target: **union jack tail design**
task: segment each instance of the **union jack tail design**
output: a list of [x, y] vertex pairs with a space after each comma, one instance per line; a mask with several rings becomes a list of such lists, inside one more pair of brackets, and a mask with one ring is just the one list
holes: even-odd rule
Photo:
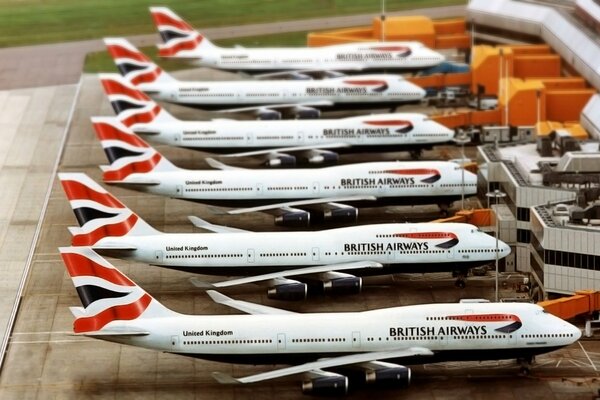
[[81, 300], [83, 307], [71, 307], [72, 312], [76, 318], [74, 322], [74, 332], [78, 334], [117, 335], [127, 335], [146, 334], [140, 328], [139, 320], [149, 318], [157, 318], [174, 316], [178, 314], [166, 308], [112, 265], [88, 247], [67, 247], [59, 249], [67, 270]]
[[104, 42], [118, 69], [122, 76], [134, 85], [149, 85], [155, 83], [161, 83], [176, 82], [176, 80], [164, 71], [149, 58], [138, 50], [138, 49], [126, 40], [121, 38], [105, 38]]
[[129, 235], [139, 236], [159, 234], [161, 233], [153, 228], [111, 194], [85, 174], [81, 173], [60, 173], [59, 178], [80, 227], [69, 227], [72, 237], [72, 246], [94, 246], [102, 239], [106, 237], [121, 237]]
[[105, 92], [120, 122], [127, 127], [137, 124], [149, 124], [153, 122], [174, 122], [179, 121], [145, 94], [134, 86], [120, 75], [116, 74], [100, 74], [99, 78], [103, 86]]
[[103, 171], [103, 180], [108, 183], [127, 183], [127, 179], [130, 175], [137, 174], [135, 183], [144, 184], [144, 178], [148, 178], [148, 184], [152, 184], [148, 173], [153, 172], [175, 171], [179, 169], [129, 129], [114, 118], [94, 117], [92, 121], [94, 128], [109, 161], [110, 165], [101, 167]]
[[209, 40], [198, 32], [189, 24], [168, 8], [164, 7], [151, 7], [150, 10], [155, 24], [164, 43], [163, 45], [158, 45], [159, 52], [159, 56], [164, 57], [201, 57], [200, 51], [217, 48]]

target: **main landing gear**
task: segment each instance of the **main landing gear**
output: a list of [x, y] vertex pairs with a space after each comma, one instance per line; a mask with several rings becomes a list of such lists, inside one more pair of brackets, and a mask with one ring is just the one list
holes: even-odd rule
[[453, 205], [450, 203], [439, 203], [438, 206], [439, 207], [441, 216], [445, 218], [449, 216], [449, 208]]
[[410, 150], [409, 153], [412, 160], [418, 160], [421, 156], [423, 152], [423, 150], [421, 149], [413, 149], [415, 150]]
[[531, 367], [534, 361], [534, 357], [533, 356], [529, 356], [529, 357], [518, 358], [517, 361], [518, 365], [520, 366], [519, 370], [519, 374], [523, 376], [528, 376], [531, 372]]
[[456, 287], [460, 289], [464, 289], [466, 286], [466, 274], [462, 271], [454, 271], [452, 275], [452, 276], [456, 278], [455, 285]]

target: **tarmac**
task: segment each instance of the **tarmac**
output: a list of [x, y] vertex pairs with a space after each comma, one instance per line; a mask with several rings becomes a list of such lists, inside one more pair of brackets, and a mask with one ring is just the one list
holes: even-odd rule
[[[240, 376], [267, 370], [272, 366], [245, 366], [216, 363], [115, 344], [71, 334], [73, 319], [68, 307], [80, 305], [79, 299], [57, 251], [57, 247], [70, 245], [68, 226], [74, 226], [76, 221], [53, 171], [57, 158], [59, 171], [84, 172], [101, 182], [99, 166], [107, 162], [88, 119], [93, 115], [114, 115], [95, 76], [83, 76], [78, 93], [76, 85], [5, 92], [0, 97], [4, 104], [0, 115], [3, 131], [15, 131], [11, 139], [2, 141], [0, 178], [7, 189], [1, 193], [3, 212], [0, 253], [6, 273], [2, 283], [2, 317], [12, 306], [11, 300], [20, 299], [14, 326], [7, 334], [8, 346], [0, 374], [0, 399], [90, 398], [109, 399], [147, 398], [210, 399], [302, 399], [298, 376], [250, 386], [223, 386], [212, 379], [211, 372], [218, 371]], [[519, 376], [515, 361], [472, 363], [447, 363], [413, 367], [413, 385], [404, 390], [379, 390], [374, 394], [380, 399], [454, 399], [475, 398], [498, 399], [591, 399], [600, 387], [596, 366], [600, 361], [600, 348], [596, 340], [586, 340], [562, 350], [539, 357], [529, 377]], [[362, 294], [354, 296], [314, 297], [304, 302], [278, 302], [267, 299], [265, 290], [251, 285], [227, 290], [226, 294], [235, 298], [301, 312], [343, 312], [422, 303], [455, 302], [462, 298], [492, 298], [494, 282], [490, 276], [470, 278], [464, 291], [455, 288], [450, 274], [371, 277], [367, 280]], [[212, 209], [198, 204], [148, 195], [116, 187], [108, 187], [111, 192], [156, 228], [168, 232], [200, 232], [187, 221], [187, 215], [196, 215], [215, 223], [253, 230], [286, 229], [273, 227], [271, 216], [261, 214], [238, 216], [217, 216]], [[117, 267], [169, 308], [188, 314], [229, 314], [237, 311], [216, 304], [189, 282], [191, 274], [111, 259]], [[427, 207], [390, 207], [361, 210], [359, 223], [434, 219], [439, 216], [435, 206]], [[167, 158], [182, 166], [204, 168], [205, 153], [155, 146]], [[424, 153], [424, 159], [459, 158], [460, 150], [452, 145]], [[202, 70], [178, 72], [178, 78], [238, 78], [224, 73]], [[342, 156], [342, 162], [376, 159], [409, 159], [408, 154], [392, 153], [383, 155]], [[211, 115], [170, 105], [169, 110], [182, 119], [205, 118]], [[374, 396], [369, 390], [363, 389], [350, 394], [349, 398], [361, 399]], [[516, 297], [512, 285], [501, 290], [501, 297]], [[22, 294], [14, 291], [20, 287], [21, 277], [25, 277]], [[75, 109], [69, 126], [68, 121], [72, 103]], [[473, 157], [474, 149], [466, 147], [467, 155]], [[35, 246], [28, 264], [29, 250], [33, 242]], [[62, 138], [66, 130], [67, 136], [62, 153]], [[476, 206], [476, 200], [469, 199], [468, 206]], [[39, 237], [35, 232], [40, 218]]]

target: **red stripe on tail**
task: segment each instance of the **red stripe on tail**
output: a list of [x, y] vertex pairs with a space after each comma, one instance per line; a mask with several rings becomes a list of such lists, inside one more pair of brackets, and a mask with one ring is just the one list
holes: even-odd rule
[[146, 72], [140, 74], [132, 78], [128, 78], [132, 84], [136, 85], [136, 86], [142, 83], [149, 83], [153, 82], [159, 77], [162, 72], [162, 70], [157, 66], [155, 66], [153, 70]]
[[94, 122], [93, 125], [96, 132], [97, 136], [101, 141], [106, 140], [117, 140], [122, 141], [133, 146], [144, 148], [149, 148], [148, 144], [141, 139], [137, 136], [133, 134], [127, 133], [121, 130], [110, 124], [103, 122]]
[[126, 208], [122, 203], [110, 194], [98, 192], [85, 185], [78, 181], [68, 180], [62, 180], [61, 183], [69, 201], [78, 200], [89, 200], [94, 201], [108, 207], [117, 208]]
[[105, 182], [116, 181], [121, 181], [131, 174], [136, 173], [146, 173], [152, 171], [154, 168], [160, 161], [162, 157], [159, 153], [155, 153], [150, 159], [144, 161], [134, 162], [130, 163], [117, 170], [109, 171], [104, 171], [103, 178]]
[[124, 305], [119, 305], [106, 309], [94, 316], [90, 317], [83, 317], [77, 318], [74, 322], [74, 333], [81, 333], [97, 331], [101, 329], [110, 322], [116, 320], [132, 320], [138, 318], [146, 309], [149, 305], [152, 299], [146, 292], [141, 298], [132, 303]]
[[72, 237], [72, 246], [90, 246], [95, 244], [101, 239], [105, 237], [120, 237], [126, 235], [134, 226], [138, 219], [137, 215], [131, 214], [126, 220], [112, 224], [103, 225], [88, 233], [82, 234], [77, 234]]
[[119, 82], [111, 79], [102, 79], [101, 81], [105, 91], [106, 95], [126, 95], [134, 99], [142, 101], [150, 101], [150, 98], [140, 91], [129, 87], [125, 86]]
[[120, 122], [125, 126], [129, 127], [137, 123], [148, 123], [154, 120], [155, 117], [160, 113], [161, 109], [159, 105], [156, 105], [152, 110], [143, 112], [138, 112], [126, 118], [121, 119]]
[[109, 52], [114, 59], [121, 58], [129, 58], [140, 62], [144, 62], [151, 63], [152, 61], [146, 56], [138, 51], [134, 51], [126, 48], [120, 45], [106, 45]]
[[82, 254], [76, 253], [62, 253], [61, 255], [71, 277], [91, 276], [100, 278], [117, 285], [133, 287], [136, 284], [130, 280], [116, 269], [112, 268], [108, 268], [97, 263]]
[[174, 27], [184, 31], [192, 32], [195, 30], [191, 26], [184, 21], [175, 19], [167, 15], [160, 12], [152, 11], [152, 15], [155, 25], [159, 27], [164, 25]]
[[192, 50], [196, 48], [202, 41], [202, 37], [196, 37], [196, 38], [183, 41], [176, 44], [171, 47], [161, 47], [159, 50], [158, 55], [162, 57], [174, 56], [181, 51], [188, 50]]

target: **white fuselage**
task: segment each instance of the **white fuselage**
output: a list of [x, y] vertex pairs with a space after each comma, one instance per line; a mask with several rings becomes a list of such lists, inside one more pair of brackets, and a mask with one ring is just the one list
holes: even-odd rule
[[[375, 196], [380, 203], [403, 204], [438, 204], [450, 202], [461, 197], [462, 191], [467, 196], [475, 194], [477, 189], [477, 176], [469, 171], [464, 171], [454, 162], [379, 162], [345, 165], [314, 169], [261, 170], [241, 169], [215, 170], [181, 170], [160, 172], [134, 173], [115, 183], [133, 183], [136, 189], [166, 196], [222, 205], [269, 204], [285, 201], [308, 199], [335, 198], [353, 196]], [[152, 184], [139, 186], [138, 183], [151, 182]], [[464, 190], [462, 185], [464, 172]]]
[[[364, 116], [338, 119], [323, 119], [298, 121], [294, 120], [274, 120], [270, 121], [256, 120], [245, 121], [227, 120], [203, 121], [175, 121], [167, 119], [161, 120], [160, 116], [150, 123], [131, 125], [132, 130], [139, 134], [147, 134], [149, 138], [157, 142], [180, 147], [195, 148], [227, 152], [234, 152], [246, 149], [278, 148], [343, 144], [355, 149], [385, 147], [389, 151], [393, 149], [426, 147], [451, 141], [454, 136], [454, 131], [422, 114], [412, 114], [400, 113]], [[345, 150], [337, 148], [336, 152]]]
[[[458, 303], [418, 305], [359, 312], [337, 313], [261, 315], [179, 316], [157, 318], [142, 318], [132, 321], [112, 321], [105, 328], [130, 328], [151, 332], [146, 336], [136, 336], [127, 338], [106, 336], [101, 338], [148, 348], [214, 360], [257, 364], [266, 363], [281, 363], [294, 364], [329, 356], [366, 352], [382, 352], [415, 347], [430, 349], [435, 355], [388, 361], [411, 364], [456, 360], [478, 360], [529, 357], [551, 351], [574, 343], [582, 334], [576, 327], [546, 312], [537, 305], [522, 303]], [[151, 313], [152, 303], [147, 311]]]
[[[363, 273], [368, 274], [386, 274], [395, 272], [465, 271], [470, 268], [492, 262], [496, 257], [496, 240], [469, 224], [439, 223], [408, 224], [380, 224], [349, 227], [310, 232], [255, 232], [172, 234], [109, 236], [98, 240], [93, 247], [97, 249], [132, 247], [137, 249], [118, 252], [120, 257], [160, 266], [187, 269], [191, 272], [226, 275], [262, 273], [268, 271], [280, 271], [295, 267], [330, 265], [335, 271], [335, 264], [363, 261], [371, 261], [395, 268], [375, 269]], [[498, 255], [501, 259], [510, 253], [510, 247], [500, 240], [498, 247]]]
[[256, 71], [315, 70], [354, 71], [371, 70], [411, 70], [427, 68], [437, 65], [446, 59], [443, 55], [426, 47], [422, 44], [417, 42], [372, 42], [374, 43], [346, 44], [307, 48], [212, 48], [208, 49], [200, 48], [196, 51], [181, 51], [179, 58], [192, 59], [195, 65], [211, 67], [226, 70], [244, 71], [251, 72]]
[[313, 106], [321, 104], [325, 107], [342, 104], [346, 107], [350, 105], [368, 108], [369, 105], [387, 105], [421, 101], [425, 96], [425, 90], [395, 75], [362, 75], [357, 76], [334, 78], [319, 80], [261, 80], [202, 82], [190, 82], [176, 81], [164, 83], [142, 83], [137, 86], [142, 90], [160, 100], [210, 109], [268, 105], [300, 105], [305, 104]]

